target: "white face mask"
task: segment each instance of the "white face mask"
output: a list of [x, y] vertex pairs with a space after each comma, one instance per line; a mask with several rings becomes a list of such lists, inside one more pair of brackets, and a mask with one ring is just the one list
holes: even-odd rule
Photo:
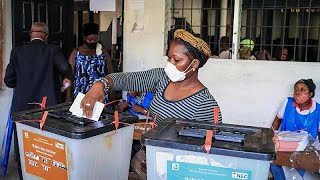
[[182, 72], [177, 69], [176, 66], [169, 62], [167, 62], [167, 66], [165, 67], [165, 71], [167, 75], [172, 82], [183, 81], [185, 78], [187, 73], [189, 73], [192, 69], [187, 72], [184, 72], [189, 69], [188, 68], [192, 65], [193, 61], [192, 61], [188, 67], [187, 66], [186, 70]]

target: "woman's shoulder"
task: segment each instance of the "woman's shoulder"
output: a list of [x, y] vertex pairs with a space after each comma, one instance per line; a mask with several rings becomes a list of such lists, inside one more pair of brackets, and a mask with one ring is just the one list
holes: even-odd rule
[[204, 87], [203, 89], [199, 91], [199, 95], [200, 95], [206, 98], [210, 99], [214, 99], [213, 95], [212, 95], [207, 87]]
[[70, 56], [75, 56], [79, 50], [77, 49], [79, 48], [74, 48], [70, 54]]
[[153, 68], [148, 70], [149, 71], [151, 71], [162, 74], [165, 74], [164, 68]]
[[320, 104], [318, 102], [313, 99], [312, 98], [313, 103], [317, 106], [315, 107], [320, 110]]
[[166, 74], [164, 70], [164, 68], [153, 68], [147, 71], [151, 71], [153, 75], [153, 77], [150, 77], [148, 78], [153, 78], [154, 76], [156, 79], [157, 77], [159, 81], [158, 82], [157, 86], [161, 89], [165, 89], [168, 84], [170, 81]]
[[193, 98], [196, 103], [203, 104], [203, 103], [208, 104], [216, 104], [216, 101], [212, 94], [210, 93], [207, 87], [204, 88], [191, 96], [191, 98]]

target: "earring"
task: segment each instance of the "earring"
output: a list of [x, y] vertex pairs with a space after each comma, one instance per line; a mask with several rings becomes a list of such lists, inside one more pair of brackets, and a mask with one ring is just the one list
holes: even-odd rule
[[195, 68], [192, 68], [193, 71], [195, 71]]

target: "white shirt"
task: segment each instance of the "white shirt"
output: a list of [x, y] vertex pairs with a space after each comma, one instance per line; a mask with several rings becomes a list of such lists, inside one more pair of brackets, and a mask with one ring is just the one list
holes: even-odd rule
[[[315, 110], [316, 106], [316, 102], [312, 99], [310, 100], [312, 100], [312, 104], [311, 108], [306, 110], [300, 111], [299, 107], [296, 107], [297, 114], [298, 113], [302, 115], [306, 115], [313, 112]], [[288, 100], [288, 98], [286, 98], [282, 103], [282, 104], [279, 110], [278, 109], [277, 117], [281, 119], [283, 119], [283, 118], [285, 111]]]
[[231, 59], [231, 54], [229, 50], [225, 50], [227, 51], [223, 51], [219, 54], [219, 58], [222, 59]]
[[45, 41], [41, 38], [32, 38], [31, 41], [36, 40], [38, 40]]

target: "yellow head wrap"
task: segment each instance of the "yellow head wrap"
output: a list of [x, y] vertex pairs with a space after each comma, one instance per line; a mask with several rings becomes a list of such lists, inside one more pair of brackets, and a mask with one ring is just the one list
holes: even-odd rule
[[204, 41], [200, 38], [196, 37], [187, 31], [182, 29], [177, 29], [174, 33], [174, 39], [180, 39], [184, 41], [189, 43], [192, 46], [205, 55], [205, 56], [208, 60], [211, 54], [211, 51], [209, 45]]

